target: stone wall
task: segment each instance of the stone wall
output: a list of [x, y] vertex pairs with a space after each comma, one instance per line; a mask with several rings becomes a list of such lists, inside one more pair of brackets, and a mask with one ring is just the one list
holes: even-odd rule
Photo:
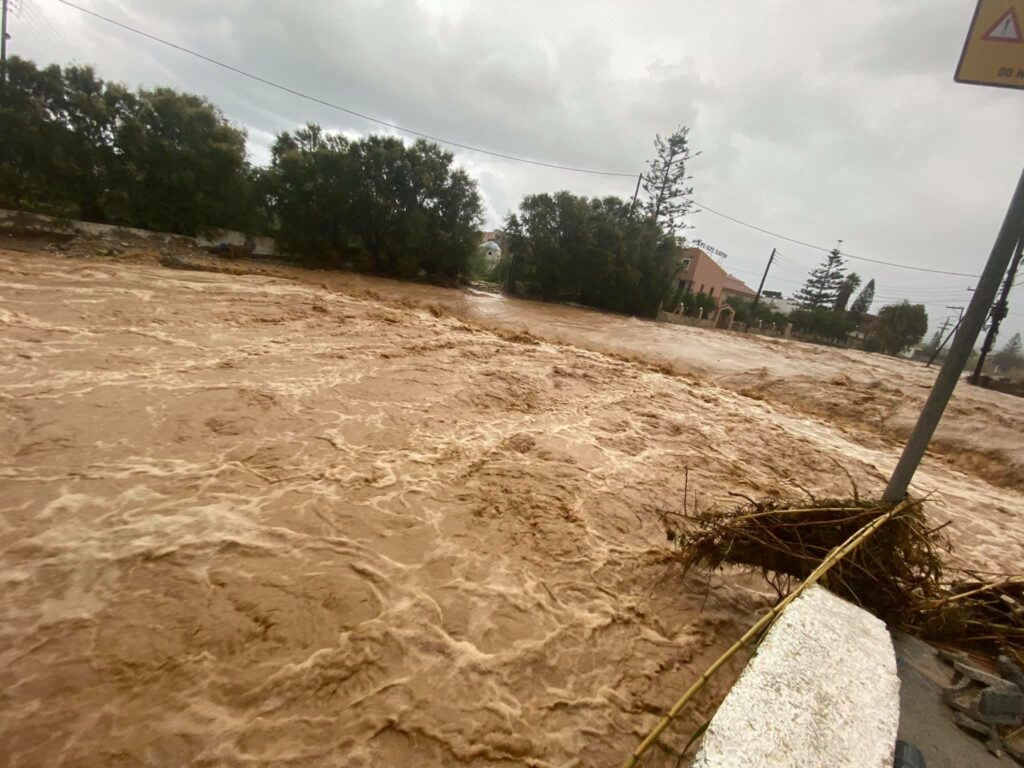
[[[243, 246], [247, 235], [238, 231], [211, 229], [196, 238], [121, 226], [74, 220], [64, 220], [40, 214], [21, 212], [0, 208], [0, 229], [22, 233], [68, 237], [82, 235], [114, 239], [127, 236], [132, 238], [145, 239], [166, 243], [176, 239], [190, 241], [202, 248], [209, 248], [222, 243], [234, 246]], [[277, 256], [276, 240], [269, 237], [254, 237], [255, 255], [268, 257]]]

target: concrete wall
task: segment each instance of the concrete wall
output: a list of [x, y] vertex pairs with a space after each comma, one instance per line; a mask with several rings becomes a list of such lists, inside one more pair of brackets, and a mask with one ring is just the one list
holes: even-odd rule
[[698, 318], [668, 312], [660, 311], [656, 319], [660, 322], [665, 322], [693, 327], [713, 328], [715, 324], [709, 319], [696, 319]]
[[780, 616], [711, 721], [694, 764], [694, 768], [807, 768], [814, 765], [835, 768], [891, 768], [899, 718], [899, 684], [892, 641], [884, 624], [869, 613], [816, 586], [794, 601]]
[[[222, 243], [239, 246], [244, 244], [247, 235], [237, 231], [213, 229], [202, 235], [193, 238], [185, 236], [121, 226], [74, 220], [60, 220], [45, 215], [0, 209], [0, 227], [28, 232], [66, 236], [84, 235], [115, 240], [126, 237], [151, 240], [155, 242], [169, 242], [175, 240], [190, 241], [201, 247], [206, 248]], [[276, 241], [271, 237], [254, 237], [256, 256], [277, 256]]]
[[732, 276], [701, 249], [691, 247], [680, 250], [680, 260], [690, 259], [688, 268], [678, 273], [677, 280], [689, 284], [689, 292], [712, 295], [721, 304], [728, 295], [740, 296], [753, 299], [755, 292], [738, 279]]

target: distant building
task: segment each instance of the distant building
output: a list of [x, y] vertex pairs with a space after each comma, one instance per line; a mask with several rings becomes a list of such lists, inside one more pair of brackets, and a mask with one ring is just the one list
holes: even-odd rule
[[503, 231], [499, 230], [487, 231], [480, 232], [480, 237], [481, 249], [484, 255], [484, 259], [488, 267], [494, 267], [500, 259], [503, 249], [505, 241], [505, 236]]
[[501, 254], [501, 249], [497, 242], [490, 240], [485, 242], [480, 246], [484, 255], [484, 259], [488, 267], [493, 267], [500, 260]]
[[[765, 291], [762, 295], [762, 299], [768, 299], [766, 303], [773, 309], [781, 314], [788, 316], [793, 311], [798, 309], [802, 306], [799, 301], [792, 299], [786, 299], [781, 297], [781, 292], [769, 292]], [[769, 293], [777, 294], [768, 298]]]
[[704, 251], [700, 248], [688, 247], [680, 250], [680, 270], [677, 278], [679, 287], [686, 293], [701, 293], [716, 299], [720, 307], [730, 295], [752, 300], [757, 293], [740, 280], [727, 272]]

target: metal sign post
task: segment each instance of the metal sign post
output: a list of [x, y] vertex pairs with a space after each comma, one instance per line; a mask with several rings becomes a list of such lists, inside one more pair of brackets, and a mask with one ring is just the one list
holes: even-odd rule
[[954, 389], [963, 371], [991, 307], [1018, 241], [1024, 234], [1024, 172], [1022, 172], [1004, 220], [976, 289], [933, 387], [884, 493], [883, 500], [895, 502], [903, 498]]

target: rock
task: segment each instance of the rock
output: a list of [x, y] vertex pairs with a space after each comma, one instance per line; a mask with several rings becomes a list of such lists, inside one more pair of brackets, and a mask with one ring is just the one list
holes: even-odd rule
[[936, 654], [940, 660], [952, 666], [953, 665], [958, 662], [966, 664], [970, 662], [970, 658], [963, 652], [944, 649], [939, 649]]
[[1001, 677], [995, 675], [963, 662], [957, 661], [953, 663], [955, 671], [968, 678], [985, 686], [999, 686], [1005, 682]]
[[975, 736], [982, 738], [989, 738], [992, 728], [972, 718], [961, 712], [957, 712], [954, 716], [954, 721], [957, 726]]
[[942, 699], [950, 707], [964, 713], [971, 713], [977, 708], [979, 696], [978, 692], [973, 690], [973, 681], [967, 677], [962, 677], [952, 686], [943, 688]]
[[1006, 681], [1000, 681], [1000, 685], [993, 685], [988, 687], [981, 692], [978, 704], [978, 714], [983, 721], [995, 725], [1007, 725], [1018, 726], [1024, 723], [1024, 692], [1016, 684]]
[[895, 747], [893, 763], [893, 768], [928, 768], [924, 757], [920, 750], [913, 745], [901, 740], [897, 740]]

